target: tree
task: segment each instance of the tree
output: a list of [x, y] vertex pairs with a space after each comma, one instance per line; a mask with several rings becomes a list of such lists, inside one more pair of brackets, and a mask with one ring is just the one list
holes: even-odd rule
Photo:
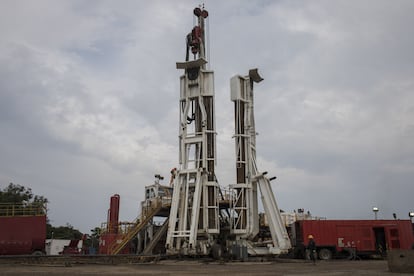
[[[90, 230], [91, 234], [87, 236], [89, 237], [84, 241], [84, 246], [90, 250], [93, 248], [94, 252], [97, 252], [99, 248], [99, 241], [101, 232], [101, 228], [97, 227], [94, 227], [96, 228]], [[91, 251], [90, 252], [91, 254]]]
[[66, 226], [61, 226], [55, 227], [49, 224], [47, 226], [47, 238], [49, 239], [53, 238], [54, 239], [60, 239], [77, 240], [82, 239], [83, 235], [79, 230], [75, 229], [74, 228], [73, 226], [68, 223], [67, 222]]
[[93, 228], [95, 229], [91, 229], [91, 238], [93, 238], [97, 240], [100, 238], [101, 230], [101, 228], [97, 227]]
[[21, 205], [27, 206], [31, 204], [44, 204], [48, 203], [48, 199], [42, 196], [34, 195], [31, 188], [27, 188], [18, 184], [10, 183], [7, 187], [0, 191], [0, 203], [23, 204]]
[[11, 209], [14, 215], [18, 214], [23, 215], [31, 215], [46, 214], [47, 210], [46, 205], [49, 201], [43, 196], [34, 195], [31, 188], [27, 188], [21, 185], [17, 184], [10, 183], [7, 187], [0, 191], [0, 216], [2, 213], [9, 214]]

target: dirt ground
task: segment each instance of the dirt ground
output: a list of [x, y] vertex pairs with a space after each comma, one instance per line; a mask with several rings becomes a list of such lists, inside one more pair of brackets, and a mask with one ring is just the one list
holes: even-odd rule
[[319, 261], [315, 265], [309, 262], [299, 261], [284, 262], [279, 261], [273, 262], [232, 262], [224, 263], [214, 262], [165, 260], [157, 263], [126, 264], [118, 265], [73, 265], [69, 266], [35, 265], [18, 265], [0, 264], [0, 275], [109, 275], [172, 275], [176, 276], [181, 275], [214, 275], [218, 276], [231, 275], [408, 275], [389, 272], [387, 262], [382, 260], [368, 261]]

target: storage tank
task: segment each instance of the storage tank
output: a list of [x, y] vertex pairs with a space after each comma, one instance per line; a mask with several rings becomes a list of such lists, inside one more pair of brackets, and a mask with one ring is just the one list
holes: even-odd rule
[[12, 255], [35, 254], [45, 254], [46, 225], [46, 209], [44, 205], [40, 206], [33, 206], [29, 207], [13, 204], [0, 204], [0, 255]]

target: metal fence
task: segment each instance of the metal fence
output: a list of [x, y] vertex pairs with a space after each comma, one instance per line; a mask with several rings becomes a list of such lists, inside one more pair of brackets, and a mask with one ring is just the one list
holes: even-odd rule
[[27, 216], [35, 216], [46, 215], [47, 211], [47, 209], [46, 204], [42, 203], [34, 203], [22, 204], [4, 203], [0, 203], [0, 216], [3, 217]]

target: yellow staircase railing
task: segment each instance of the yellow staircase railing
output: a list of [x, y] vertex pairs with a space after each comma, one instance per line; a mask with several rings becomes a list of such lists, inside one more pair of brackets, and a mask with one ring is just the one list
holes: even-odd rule
[[121, 241], [115, 239], [109, 249], [109, 255], [114, 255], [119, 254], [122, 250], [138, 233], [140, 231], [144, 228], [157, 213], [161, 210], [162, 206], [162, 201], [157, 199], [150, 201], [151, 205], [144, 208], [141, 214], [136, 221], [134, 226], [130, 228], [124, 236]]
[[0, 203], [0, 216], [10, 217], [25, 216], [42, 216], [46, 215], [47, 211], [47, 208], [46, 203], [38, 202], [34, 203], [21, 204], [13, 203]]

